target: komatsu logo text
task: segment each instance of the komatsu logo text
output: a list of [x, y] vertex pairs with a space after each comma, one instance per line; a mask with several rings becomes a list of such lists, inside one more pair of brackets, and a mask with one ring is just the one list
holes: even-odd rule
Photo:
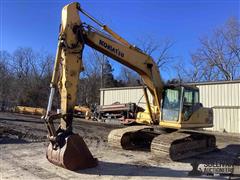
[[118, 48], [114, 48], [113, 46], [108, 44], [102, 40], [99, 40], [99, 45], [100, 45], [114, 53], [116, 55], [120, 57], [124, 57], [124, 53], [119, 50]]

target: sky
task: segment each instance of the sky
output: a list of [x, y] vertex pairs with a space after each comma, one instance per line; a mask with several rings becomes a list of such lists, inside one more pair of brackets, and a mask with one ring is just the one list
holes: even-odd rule
[[[203, 36], [210, 36], [212, 32], [215, 28], [220, 27], [226, 22], [229, 17], [234, 16], [240, 19], [240, 0], [101, 0], [81, 0], [80, 3], [83, 9], [84, 9], [97, 19], [108, 25], [112, 29], [132, 44], [136, 44], [141, 40], [151, 37], [155, 41], [160, 44], [165, 39], [169, 39], [174, 42], [173, 46], [170, 53], [186, 63], [191, 61], [190, 53], [195, 51], [199, 46], [199, 38]], [[42, 51], [54, 54], [56, 50], [59, 27], [61, 19], [61, 7], [73, 1], [55, 0], [0, 0], [0, 50], [5, 50], [11, 53], [19, 47], [30, 47], [37, 51]], [[174, 78], [175, 72], [171, 70], [166, 72], [162, 71], [162, 76], [166, 79]], [[111, 61], [115, 70], [115, 76], [119, 73], [119, 66], [116, 62]], [[80, 15], [82, 20], [88, 23], [90, 21]], [[158, 56], [154, 53], [153, 58]]]

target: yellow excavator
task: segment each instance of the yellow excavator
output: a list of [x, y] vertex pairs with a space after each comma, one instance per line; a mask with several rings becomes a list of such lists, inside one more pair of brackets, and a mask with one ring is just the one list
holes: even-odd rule
[[[150, 92], [153, 98], [153, 104], [150, 103], [145, 89], [144, 91], [147, 104], [146, 112], [139, 112], [135, 121], [136, 124], [125, 128], [117, 129], [111, 131], [108, 137], [108, 142], [110, 146], [126, 149], [136, 149], [148, 146], [155, 155], [167, 154], [171, 159], [176, 160], [193, 156], [197, 154], [213, 150], [216, 146], [216, 141], [214, 136], [194, 130], [196, 128], [204, 128], [213, 126], [213, 112], [211, 108], [204, 108], [199, 102], [199, 91], [197, 88], [179, 84], [173, 84], [165, 85], [160, 75], [158, 67], [152, 58], [141, 50], [128, 42], [108, 27], [95, 19], [82, 8], [79, 3], [75, 2], [65, 6], [62, 11], [62, 19], [53, 74], [50, 86], [51, 88], [47, 110], [44, 118], [48, 131], [48, 138], [50, 141], [46, 154], [49, 161], [57, 165], [68, 169], [73, 170], [95, 167], [98, 163], [97, 159], [93, 157], [83, 139], [77, 134], [73, 133], [72, 127], [73, 113], [76, 102], [78, 82], [80, 72], [84, 70], [82, 62], [82, 57], [84, 45], [87, 45], [102, 53], [137, 72], [141, 77], [145, 85]], [[55, 89], [59, 89], [61, 100], [61, 114], [50, 114], [51, 110]], [[80, 20], [79, 11], [101, 27], [101, 31], [85, 23]], [[60, 124], [56, 130], [53, 121], [60, 118]], [[165, 129], [164, 134], [161, 130]]]

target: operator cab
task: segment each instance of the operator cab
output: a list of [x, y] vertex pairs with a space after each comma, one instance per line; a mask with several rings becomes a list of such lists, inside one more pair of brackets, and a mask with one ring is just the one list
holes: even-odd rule
[[190, 122], [192, 114], [197, 111], [203, 107], [201, 103], [199, 103], [199, 90], [198, 88], [194, 86], [178, 85], [167, 85], [164, 89], [163, 93], [162, 110], [161, 118], [160, 123], [161, 124], [165, 126], [173, 126], [173, 123], [175, 128], [181, 128], [183, 123], [188, 124], [195, 123], [191, 121]]

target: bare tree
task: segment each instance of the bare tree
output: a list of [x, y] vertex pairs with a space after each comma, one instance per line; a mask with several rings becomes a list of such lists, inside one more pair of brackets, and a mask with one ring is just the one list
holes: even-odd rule
[[138, 86], [139, 84], [140, 78], [138, 74], [132, 70], [124, 66], [121, 66], [120, 74], [119, 74], [118, 78], [120, 81], [121, 79], [125, 87], [126, 86]]
[[165, 39], [160, 42], [156, 42], [156, 40], [151, 37], [147, 36], [149, 37], [140, 40], [138, 44], [139, 44], [139, 46], [143, 51], [145, 53], [151, 56], [152, 56], [156, 57], [155, 61], [160, 69], [166, 69], [166, 70], [170, 67], [168, 67], [171, 63], [171, 61], [177, 57], [173, 56], [172, 55], [170, 51], [174, 44], [170, 39]]
[[42, 52], [36, 52], [32, 50], [34, 49], [28, 48], [19, 48], [13, 52], [11, 63], [11, 70], [13, 73], [13, 78], [12, 82], [14, 87], [12, 90], [18, 105], [35, 106], [39, 106], [43, 107], [46, 106], [47, 101], [49, 84], [51, 79], [51, 74], [54, 60], [53, 56], [49, 55], [48, 53]]
[[90, 51], [84, 59], [83, 61], [84, 65], [84, 71], [81, 73], [79, 82], [78, 93], [78, 98], [79, 104], [86, 105], [91, 105], [97, 103], [99, 103], [100, 95], [100, 88], [103, 88], [108, 83], [105, 77], [105, 65], [108, 60], [108, 57], [103, 54], [98, 52], [95, 50], [91, 49]]
[[8, 52], [4, 51], [0, 51], [0, 82], [1, 80], [0, 87], [0, 110], [5, 110], [7, 106], [11, 103], [11, 98], [12, 80], [11, 72], [9, 68], [9, 62], [11, 58], [11, 56]]
[[185, 81], [201, 81], [224, 80], [232, 80], [240, 78], [240, 25], [237, 19], [232, 17], [228, 19], [224, 26], [218, 28], [213, 32], [212, 36], [206, 36], [200, 38], [200, 46], [195, 52], [191, 54], [192, 59], [190, 68], [185, 68], [187, 67], [181, 69], [181, 74], [185, 74]]

